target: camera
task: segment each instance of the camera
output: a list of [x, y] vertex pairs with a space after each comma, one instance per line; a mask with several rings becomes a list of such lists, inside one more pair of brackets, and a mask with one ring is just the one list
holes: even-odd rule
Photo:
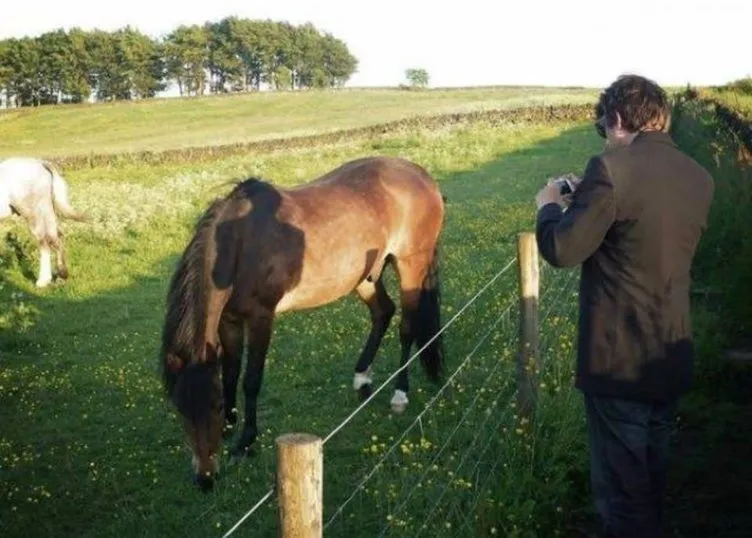
[[555, 179], [554, 183], [559, 187], [559, 191], [561, 195], [565, 196], [571, 194], [574, 190], [574, 186], [572, 182], [566, 177]]

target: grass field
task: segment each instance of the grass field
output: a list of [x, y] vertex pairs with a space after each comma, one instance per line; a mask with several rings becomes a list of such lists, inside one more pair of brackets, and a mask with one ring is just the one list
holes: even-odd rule
[[[445, 323], [514, 257], [516, 233], [533, 228], [533, 195], [547, 176], [580, 169], [602, 142], [587, 124], [493, 125], [481, 122], [431, 130], [417, 129], [303, 149], [150, 165], [134, 162], [68, 171], [74, 205], [92, 215], [91, 224], [65, 223], [72, 278], [68, 283], [42, 292], [33, 287], [38, 257], [24, 224], [17, 219], [0, 222], [0, 526], [1, 536], [221, 536], [275, 483], [274, 437], [301, 430], [326, 437], [359, 403], [351, 386], [353, 365], [368, 332], [367, 312], [353, 296], [318, 310], [282, 316], [276, 326], [260, 400], [258, 453], [245, 461], [225, 466], [214, 493], [202, 496], [190, 483], [190, 456], [179, 420], [160, 392], [157, 358], [166, 285], [199, 212], [211, 198], [227, 191], [229, 182], [252, 174], [289, 186], [314, 177], [351, 158], [368, 154], [401, 155], [423, 164], [437, 177], [448, 200], [442, 255], [443, 312]], [[578, 536], [572, 525], [588, 517], [587, 453], [579, 395], [571, 389], [576, 272], [552, 270], [542, 263], [541, 329], [543, 356], [539, 413], [534, 432], [516, 428], [514, 400], [517, 284], [514, 265], [447, 329], [448, 371], [456, 371], [450, 393], [427, 384], [417, 364], [411, 370], [410, 405], [403, 416], [390, 414], [391, 385], [325, 445], [325, 536]], [[700, 390], [682, 409], [679, 453], [669, 486], [669, 524], [675, 536], [747, 535], [748, 474], [743, 465], [749, 451], [741, 436], [752, 417], [745, 377], [738, 373], [731, 383], [717, 356], [748, 318], [749, 257], [739, 229], [748, 229], [749, 169], [739, 169], [733, 144], [718, 138], [707, 107], [690, 108], [678, 121], [679, 144], [712, 170], [719, 190], [696, 268], [700, 285], [720, 289], [723, 305], [696, 303]], [[0, 112], [0, 155], [23, 153], [51, 155], [170, 149], [278, 137], [366, 125], [422, 114], [556, 102], [589, 102], [593, 94], [579, 90], [480, 89], [405, 93], [391, 90], [241, 96]], [[276, 536], [276, 506], [273, 498], [239, 527], [234, 536]], [[396, 317], [374, 365], [377, 385], [397, 368]], [[722, 249], [738, 253], [731, 264]], [[386, 284], [394, 297], [395, 281], [390, 276]]]
[[512, 107], [533, 104], [590, 103], [596, 94], [594, 90], [546, 88], [480, 88], [461, 90], [400, 91], [396, 90], [356, 90], [321, 92], [262, 93], [216, 97], [153, 100], [140, 102], [49, 107], [0, 111], [0, 158], [21, 153], [55, 158], [65, 155], [132, 152], [148, 149], [154, 151], [178, 148], [225, 144], [320, 133], [345, 128], [366, 126], [418, 115]]
[[752, 120], [752, 95], [748, 95], [733, 91], [726, 91], [724, 92], [717, 92], [712, 95], [714, 99], [724, 104], [743, 115], [747, 119]]
[[[260, 400], [259, 454], [225, 469], [213, 494], [203, 496], [190, 485], [190, 459], [178, 419], [161, 394], [156, 361], [166, 285], [176, 260], [189, 238], [194, 220], [210, 198], [227, 191], [226, 181], [255, 173], [288, 186], [314, 177], [347, 160], [365, 154], [399, 155], [418, 161], [437, 177], [448, 200], [442, 259], [444, 322], [514, 257], [516, 233], [533, 228], [535, 190], [551, 175], [581, 170], [586, 157], [602, 145], [590, 126], [572, 124], [493, 127], [481, 123], [270, 155], [252, 155], [196, 164], [83, 169], [68, 173], [74, 205], [93, 216], [92, 224], [65, 223], [72, 279], [66, 284], [40, 293], [32, 287], [37, 255], [21, 222], [2, 223], [0, 342], [0, 524], [4, 536], [220, 536], [274, 484], [274, 437], [295, 430], [326, 436], [359, 403], [351, 386], [354, 362], [367, 334], [368, 314], [354, 296], [318, 310], [283, 316], [276, 326]], [[545, 348], [550, 361], [543, 373], [541, 419], [534, 435], [515, 431], [513, 401], [516, 318], [498, 316], [517, 299], [513, 266], [446, 333], [449, 372], [456, 369], [489, 329], [488, 338], [456, 376], [450, 399], [443, 393], [416, 424], [416, 418], [436, 393], [417, 366], [411, 370], [411, 401], [404, 416], [390, 414], [391, 385], [325, 446], [325, 521], [330, 519], [379, 460], [383, 464], [327, 529], [327, 536], [394, 534], [414, 537], [426, 524], [426, 537], [497, 533], [503, 536], [568, 535], [563, 526], [579, 499], [572, 473], [583, 467], [582, 423], [577, 396], [571, 391], [572, 273], [550, 271], [544, 274]], [[31, 117], [56, 118], [57, 133], [37, 134], [31, 148], [44, 153], [162, 147], [330, 128], [452, 106], [485, 106], [535, 99], [480, 91], [445, 97], [425, 93], [399, 97], [393, 92], [345, 95], [340, 106], [331, 97], [302, 94], [287, 98], [297, 123], [286, 131], [268, 117], [285, 115], [282, 97], [268, 96], [125, 105], [105, 116], [104, 108], [52, 109], [0, 122], [2, 141], [12, 132], [45, 132]], [[241, 526], [235, 536], [275, 536], [276, 504], [271, 501]], [[397, 368], [396, 319], [374, 364], [377, 384]], [[28, 135], [13, 136], [2, 152], [16, 151]], [[90, 126], [76, 115], [104, 114]], [[201, 106], [218, 112], [190, 120]], [[369, 107], [353, 121], [352, 108]], [[52, 144], [58, 135], [67, 142], [58, 148]], [[254, 116], [268, 119], [245, 127]], [[29, 257], [18, 255], [14, 240]], [[394, 297], [394, 279], [386, 282]]]

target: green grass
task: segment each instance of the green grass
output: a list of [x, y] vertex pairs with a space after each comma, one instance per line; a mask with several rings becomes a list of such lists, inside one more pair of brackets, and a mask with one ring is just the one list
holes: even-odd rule
[[0, 157], [22, 154], [50, 157], [69, 155], [153, 151], [234, 143], [321, 133], [344, 128], [368, 126], [417, 115], [512, 107], [534, 104], [591, 103], [595, 95], [594, 90], [547, 88], [481, 88], [470, 89], [419, 91], [371, 90], [279, 92], [177, 99], [162, 99], [139, 102], [16, 109], [0, 113]]
[[744, 94], [732, 91], [726, 91], [713, 94], [713, 98], [723, 104], [736, 111], [746, 118], [752, 121], [752, 95]]
[[[515, 255], [516, 234], [534, 226], [534, 194], [549, 175], [581, 171], [584, 161], [602, 144], [588, 125], [490, 126], [477, 124], [281, 154], [248, 156], [186, 165], [75, 170], [68, 173], [73, 204], [94, 216], [91, 224], [65, 223], [72, 279], [65, 285], [37, 293], [32, 284], [37, 254], [21, 222], [1, 222], [0, 357], [0, 524], [4, 536], [220, 536], [274, 484], [274, 437], [287, 432], [303, 431], [325, 436], [359, 404], [351, 386], [354, 363], [368, 332], [368, 313], [354, 296], [314, 311], [289, 314], [277, 320], [260, 400], [258, 455], [226, 469], [213, 494], [201, 495], [190, 483], [190, 458], [178, 417], [161, 395], [156, 361], [166, 286], [177, 258], [189, 238], [193, 221], [211, 197], [227, 191], [226, 181], [256, 173], [285, 186], [310, 179], [353, 157], [377, 153], [405, 156], [423, 164], [437, 177], [448, 200], [441, 273], [445, 322]], [[574, 300], [571, 273], [548, 270], [543, 272], [544, 358], [539, 419], [534, 433], [515, 429], [514, 354], [516, 343], [516, 280], [514, 266], [447, 330], [448, 370], [453, 372], [507, 306], [513, 307], [455, 379], [451, 398], [442, 395], [403, 439], [399, 439], [435, 394], [417, 365], [411, 371], [410, 405], [402, 417], [390, 414], [391, 385], [325, 446], [325, 521], [395, 442], [395, 450], [327, 531], [327, 536], [375, 535], [386, 527], [396, 535], [413, 536], [427, 523], [426, 536], [489, 534], [512, 536], [567, 535], [568, 512], [582, 500], [570, 484], [584, 466], [583, 423], [577, 395], [571, 389]], [[183, 106], [187, 115], [195, 108], [259, 102], [327, 99], [303, 94], [294, 96], [264, 96], [82, 109], [84, 115], [112, 109], [112, 115]], [[272, 500], [243, 524], [236, 536], [275, 536], [277, 506]], [[378, 384], [398, 367], [397, 317], [374, 364]], [[227, 136], [221, 121], [204, 113], [203, 142], [213, 128]], [[28, 258], [17, 257], [4, 232], [14, 232]], [[356, 93], [351, 99], [388, 100], [393, 93]], [[39, 113], [69, 115], [82, 133], [75, 110], [62, 108]], [[412, 112], [425, 101], [440, 98], [415, 93]], [[148, 116], [132, 133], [160, 123]], [[111, 149], [124, 143], [112, 140], [98, 142]], [[396, 283], [391, 276], [386, 282], [393, 298]], [[312, 113], [310, 126], [321, 121]]]
[[[697, 288], [708, 290], [713, 294], [693, 298], [693, 328], [697, 345], [694, 389], [681, 403], [667, 498], [667, 527], [673, 535], [687, 538], [711, 536], [743, 537], [748, 535], [752, 517], [749, 510], [749, 485], [751, 480], [749, 431], [752, 426], [752, 394], [749, 389], [752, 372], [748, 364], [734, 364], [722, 359], [727, 350], [750, 345], [752, 333], [752, 309], [749, 298], [752, 293], [752, 246], [741, 230], [749, 230], [752, 220], [748, 209], [752, 201], [752, 168], [738, 165], [738, 139], [729, 135], [713, 115], [714, 107], [689, 101], [679, 116], [675, 138], [679, 146], [709, 170], [715, 180], [715, 193], [708, 220], [708, 227], [699, 245], [693, 273], [693, 283]], [[740, 102], [752, 103], [748, 96], [736, 100], [734, 92], [724, 93], [726, 104], [741, 112]], [[751, 106], [747, 116], [752, 118]]]
[[729, 321], [724, 328], [723, 334], [739, 337], [752, 331], [752, 308], [747, 298], [752, 289], [752, 245], [740, 231], [752, 226], [752, 220], [747, 209], [752, 203], [751, 169], [747, 166], [740, 166], [738, 155], [739, 142], [736, 137], [730, 136], [721, 124], [712, 117], [714, 107], [698, 103], [688, 102], [680, 116], [676, 138], [681, 147], [707, 168], [714, 177], [715, 185], [714, 197], [708, 220], [708, 227], [699, 246], [693, 274], [699, 285], [723, 294], [724, 309], [729, 316]]

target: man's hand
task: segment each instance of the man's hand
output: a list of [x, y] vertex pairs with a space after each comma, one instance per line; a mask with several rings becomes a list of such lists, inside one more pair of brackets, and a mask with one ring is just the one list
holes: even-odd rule
[[559, 177], [548, 179], [547, 186], [540, 190], [536, 198], [537, 209], [539, 209], [548, 203], [556, 203], [565, 208], [571, 204], [573, 192], [562, 196], [556, 182], [561, 179], [567, 179], [575, 191], [583, 179], [574, 174], [570, 173]]
[[548, 184], [539, 191], [535, 199], [538, 209], [542, 208], [545, 204], [554, 203], [563, 206], [565, 202], [563, 197], [560, 192], [560, 187], [551, 180]]

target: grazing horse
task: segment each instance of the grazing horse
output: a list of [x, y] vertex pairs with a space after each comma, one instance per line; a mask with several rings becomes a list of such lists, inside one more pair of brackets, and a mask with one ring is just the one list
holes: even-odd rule
[[[382, 270], [391, 263], [399, 276], [402, 314], [400, 329], [401, 365], [406, 365], [413, 342], [423, 348], [420, 359], [429, 380], [439, 383], [443, 374], [443, 349], [440, 337], [428, 344], [440, 328], [440, 315], [437, 248], [444, 217], [444, 200], [435, 182], [424, 168], [403, 159], [383, 157], [355, 159], [308, 183], [286, 190], [254, 177], [237, 184], [227, 196], [212, 203], [200, 219], [172, 277], [167, 296], [160, 357], [165, 391], [180, 413], [192, 447], [195, 479], [203, 491], [212, 488], [222, 436], [237, 422], [236, 393], [246, 332], [248, 337], [248, 361], [243, 383], [246, 400], [244, 426], [231, 455], [245, 454], [257, 437], [256, 408], [275, 316], [281, 313], [319, 307], [355, 291], [370, 311], [372, 326], [355, 368], [353, 387], [363, 400], [371, 394], [371, 365], [396, 308], [383, 286]], [[399, 373], [391, 405], [394, 412], [402, 412], [408, 402], [408, 368]]]
[[52, 281], [51, 250], [55, 250], [59, 276], [64, 280], [68, 278], [68, 272], [62, 232], [58, 227], [56, 213], [61, 217], [81, 221], [87, 220], [86, 216], [73, 209], [68, 198], [68, 185], [57, 169], [50, 163], [40, 159], [25, 157], [14, 157], [0, 161], [0, 219], [9, 217], [13, 214], [23, 217], [37, 242], [39, 250], [39, 271], [36, 286], [42, 289]]

